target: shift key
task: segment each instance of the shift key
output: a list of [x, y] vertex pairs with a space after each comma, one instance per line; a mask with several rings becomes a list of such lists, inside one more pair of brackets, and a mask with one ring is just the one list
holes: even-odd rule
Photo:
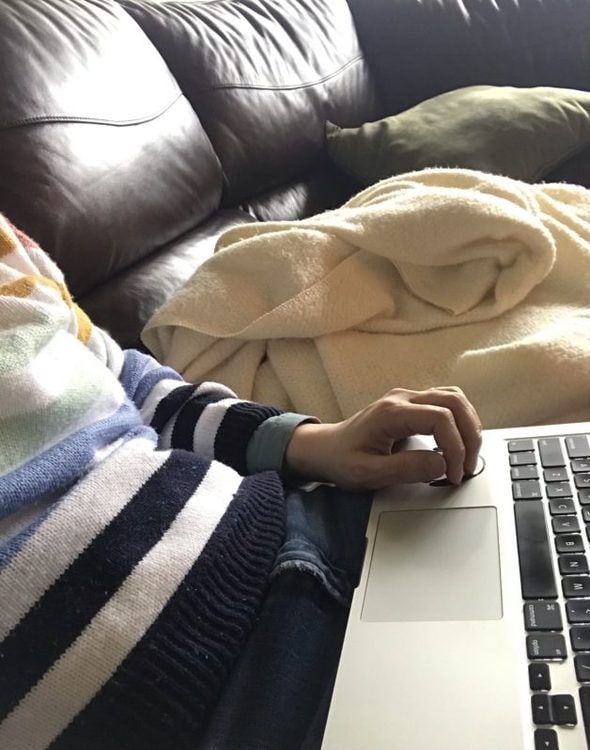
[[524, 599], [552, 599], [557, 597], [557, 591], [552, 562], [552, 555], [549, 543], [542, 501], [530, 500], [526, 502], [516, 502], [514, 506], [522, 595]]

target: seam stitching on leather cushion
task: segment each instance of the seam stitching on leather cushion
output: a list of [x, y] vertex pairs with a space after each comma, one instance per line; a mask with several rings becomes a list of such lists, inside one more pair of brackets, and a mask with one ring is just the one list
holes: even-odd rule
[[239, 89], [266, 90], [291, 90], [309, 88], [325, 82], [337, 76], [360, 61], [365, 62], [364, 57], [360, 54], [333, 72], [313, 81], [299, 84], [280, 84], [276, 85], [264, 84], [242, 83], [238, 82], [232, 83], [219, 84], [196, 90], [199, 93], [216, 90], [230, 89], [234, 88]]
[[173, 107], [181, 98], [186, 98], [181, 91], [174, 99], [157, 112], [152, 114], [127, 120], [115, 120], [104, 118], [96, 118], [80, 116], [56, 115], [41, 115], [8, 122], [6, 123], [0, 123], [0, 131], [6, 130], [23, 126], [51, 123], [63, 123], [65, 122], [108, 125], [120, 127], [131, 126], [141, 124], [158, 119]]

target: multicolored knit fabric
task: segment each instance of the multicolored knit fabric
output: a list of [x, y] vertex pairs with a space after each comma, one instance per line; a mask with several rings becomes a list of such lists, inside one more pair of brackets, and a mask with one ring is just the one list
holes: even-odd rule
[[283, 493], [277, 474], [268, 471], [246, 477], [248, 444], [256, 430], [279, 411], [239, 400], [226, 388], [213, 382], [187, 386], [177, 374], [137, 351], [123, 352], [105, 332], [94, 327], [70, 297], [60, 272], [41, 250], [0, 216], [0, 748], [11, 750], [54, 748], [126, 750], [195, 748], [202, 727], [251, 628], [283, 533]]

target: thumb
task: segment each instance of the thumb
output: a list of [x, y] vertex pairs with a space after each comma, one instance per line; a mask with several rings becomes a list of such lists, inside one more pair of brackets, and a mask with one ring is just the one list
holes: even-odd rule
[[380, 487], [400, 483], [407, 483], [428, 482], [440, 477], [446, 473], [446, 463], [442, 455], [438, 452], [423, 450], [408, 450], [385, 456], [375, 456], [373, 462], [374, 481]]

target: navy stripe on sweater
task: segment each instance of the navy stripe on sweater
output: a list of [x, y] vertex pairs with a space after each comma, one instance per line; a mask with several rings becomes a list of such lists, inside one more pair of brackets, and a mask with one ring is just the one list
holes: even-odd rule
[[194, 750], [213, 706], [253, 624], [254, 617], [263, 597], [268, 577], [283, 535], [284, 505], [280, 481], [275, 473], [263, 473], [246, 479], [196, 562], [156, 620], [99, 693], [50, 746], [52, 750], [139, 750]]
[[124, 508], [34, 605], [0, 645], [0, 717], [4, 718], [108, 601], [137, 564], [160, 538], [192, 495], [206, 472], [209, 464], [190, 454], [176, 451], [146, 482]]
[[191, 451], [193, 450], [195, 426], [198, 420], [207, 406], [220, 400], [219, 394], [209, 394], [204, 396], [191, 398], [181, 409], [175, 421], [171, 439], [171, 445], [175, 448], [179, 448]]
[[159, 434], [167, 423], [183, 405], [185, 401], [191, 397], [197, 388], [195, 385], [182, 385], [172, 391], [159, 402], [152, 418], [150, 424]]

